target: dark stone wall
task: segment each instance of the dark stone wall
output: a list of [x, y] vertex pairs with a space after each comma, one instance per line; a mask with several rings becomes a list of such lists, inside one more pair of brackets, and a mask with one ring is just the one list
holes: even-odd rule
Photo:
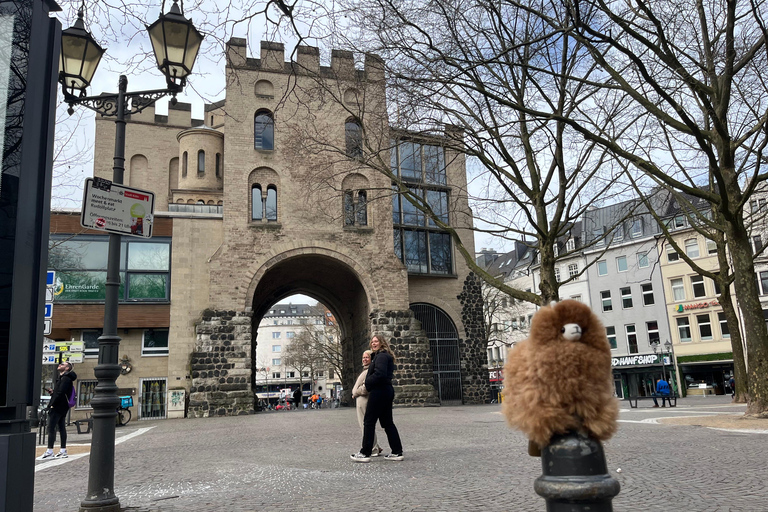
[[393, 385], [395, 389], [395, 403], [400, 405], [417, 406], [429, 406], [440, 405], [433, 382], [433, 367], [429, 340], [423, 330], [419, 321], [415, 319], [411, 310], [399, 311], [387, 311], [375, 310], [370, 314], [372, 334], [380, 334], [386, 337], [397, 357], [396, 369], [393, 381]]
[[250, 414], [254, 412], [254, 397], [251, 386], [251, 312], [222, 311], [204, 310], [196, 328], [197, 337], [195, 350], [191, 356], [191, 371], [192, 381], [188, 417], [229, 416], [233, 415]]
[[464, 281], [463, 290], [457, 297], [462, 306], [461, 314], [467, 338], [459, 341], [462, 365], [462, 385], [463, 403], [468, 404], [488, 403], [490, 394], [490, 386], [487, 365], [487, 344], [485, 336], [482, 289], [481, 288], [482, 280], [471, 272]]

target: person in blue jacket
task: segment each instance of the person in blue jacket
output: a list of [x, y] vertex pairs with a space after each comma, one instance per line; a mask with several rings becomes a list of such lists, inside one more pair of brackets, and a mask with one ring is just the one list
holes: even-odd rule
[[657, 380], [656, 387], [656, 391], [653, 398], [654, 403], [654, 407], [659, 407], [656, 396], [662, 397], [662, 407], [665, 407], [665, 400], [669, 401], [670, 406], [671, 408], [672, 404], [670, 398], [669, 399], [671, 390], [668, 382], [661, 378]]
[[404, 457], [400, 436], [392, 418], [394, 391], [392, 384], [396, 358], [391, 348], [384, 337], [378, 334], [371, 339], [370, 346], [372, 357], [368, 372], [364, 385], [368, 392], [368, 403], [363, 422], [363, 440], [362, 447], [358, 453], [351, 455], [351, 459], [356, 462], [369, 462], [373, 448], [376, 421], [379, 421], [387, 436], [391, 451], [384, 459], [394, 461], [402, 461]]

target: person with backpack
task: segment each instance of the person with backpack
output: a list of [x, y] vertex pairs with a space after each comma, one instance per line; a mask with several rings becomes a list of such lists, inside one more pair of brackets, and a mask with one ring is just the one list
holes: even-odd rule
[[[66, 446], [67, 437], [66, 426], [66, 417], [70, 408], [76, 406], [76, 393], [74, 383], [77, 377], [72, 364], [68, 362], [63, 362], [59, 364], [57, 369], [59, 373], [53, 389], [48, 391], [51, 392], [51, 398], [47, 407], [48, 415], [48, 444], [46, 452], [42, 455], [41, 459], [55, 458], [68, 458]], [[54, 454], [53, 449], [55, 442], [56, 430], [59, 429], [61, 441], [61, 448], [58, 454]]]

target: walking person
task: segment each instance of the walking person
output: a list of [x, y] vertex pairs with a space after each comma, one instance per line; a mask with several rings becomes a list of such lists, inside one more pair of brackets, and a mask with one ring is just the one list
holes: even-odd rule
[[[68, 458], [66, 446], [67, 439], [66, 424], [66, 417], [69, 410], [69, 399], [74, 389], [74, 382], [77, 376], [73, 369], [73, 365], [67, 361], [59, 364], [57, 369], [59, 373], [51, 393], [51, 398], [47, 407], [48, 413], [48, 443], [46, 452], [41, 457], [41, 459], [55, 458]], [[60, 443], [61, 447], [59, 453], [54, 455], [53, 449], [57, 430], [60, 432]]]
[[731, 376], [728, 382], [732, 394], [732, 398], [735, 398], [735, 380], [733, 376]]
[[377, 334], [371, 339], [370, 346], [372, 353], [371, 363], [364, 384], [369, 393], [367, 406], [364, 418], [364, 430], [362, 448], [358, 453], [351, 455], [351, 459], [356, 462], [369, 462], [374, 446], [375, 425], [378, 420], [384, 429], [392, 452], [385, 456], [384, 460], [403, 461], [403, 450], [398, 431], [392, 419], [392, 409], [394, 397], [394, 390], [392, 382], [395, 366], [395, 355], [384, 337]]
[[293, 393], [293, 401], [295, 410], [299, 410], [299, 407], [301, 407], [302, 401], [302, 393], [301, 386], [299, 386]]
[[[362, 356], [363, 370], [357, 379], [353, 388], [352, 395], [353, 399], [356, 399], [356, 405], [357, 417], [361, 430], [361, 434], [364, 434], [364, 418], [368, 403], [368, 391], [365, 387], [364, 384], [371, 361], [372, 350], [366, 350]], [[380, 455], [383, 450], [378, 444], [376, 435], [374, 432], [374, 439], [371, 457], [376, 457]]]

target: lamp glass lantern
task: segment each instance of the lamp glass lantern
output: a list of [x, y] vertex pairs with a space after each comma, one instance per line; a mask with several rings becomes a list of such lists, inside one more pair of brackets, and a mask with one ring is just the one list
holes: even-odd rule
[[159, 19], [147, 28], [155, 55], [158, 67], [166, 77], [169, 85], [180, 86], [185, 84], [186, 78], [191, 72], [195, 60], [199, 51], [203, 36], [194, 26], [191, 21], [183, 16], [175, 0], [169, 13], [160, 15]]
[[85, 94], [85, 90], [91, 82], [96, 70], [105, 51], [84, 27], [82, 11], [80, 11], [76, 23], [71, 27], [62, 32], [59, 74], [59, 82], [64, 86], [64, 90], [71, 89], [72, 94], [79, 90], [81, 96]]

